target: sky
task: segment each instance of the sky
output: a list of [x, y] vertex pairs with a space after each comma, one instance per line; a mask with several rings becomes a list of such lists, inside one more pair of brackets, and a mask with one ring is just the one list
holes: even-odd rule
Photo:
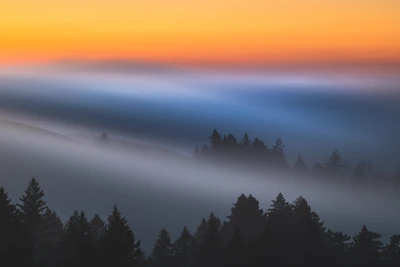
[[125, 59], [151, 61], [173, 64], [198, 65], [246, 65], [250, 66], [267, 64], [303, 64], [349, 62], [360, 64], [385, 63], [397, 63], [400, 59], [400, 2], [396, 0], [282, 0], [278, 1], [264, 0], [194, 0], [190, 1], [178, 0], [154, 0], [142, 1], [120, 0], [61, 0], [57, 1], [45, 0], [14, 0], [1, 2], [0, 17], [0, 64], [5, 65], [44, 62], [68, 58], [81, 59]]

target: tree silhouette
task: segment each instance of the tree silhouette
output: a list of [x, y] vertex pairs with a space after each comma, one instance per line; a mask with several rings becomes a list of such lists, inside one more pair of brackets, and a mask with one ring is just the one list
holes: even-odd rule
[[281, 138], [278, 138], [276, 141], [275, 145], [272, 147], [271, 151], [272, 155], [271, 153], [273, 164], [277, 167], [281, 167], [279, 168], [285, 167], [287, 166], [286, 157], [283, 150], [284, 148], [285, 147]]
[[221, 144], [222, 138], [221, 140], [221, 135], [219, 133], [216, 129], [214, 129], [211, 136], [209, 138], [211, 145], [212, 149], [215, 150], [219, 148]]
[[205, 266], [216, 267], [222, 265], [222, 246], [220, 242], [219, 230], [221, 224], [219, 219], [212, 212], [207, 221], [207, 228], [206, 232], [202, 236], [196, 256], [194, 263], [194, 266]]
[[78, 213], [76, 210], [74, 213], [65, 224], [65, 232], [62, 238], [60, 247], [61, 261], [60, 265], [64, 267], [80, 267], [92, 266], [96, 264], [96, 240], [90, 228], [89, 223], [86, 217], [84, 212]]
[[231, 215], [227, 217], [229, 219], [227, 223], [221, 231], [221, 235], [222, 235], [225, 242], [230, 242], [232, 237], [236, 230], [240, 230], [241, 237], [246, 243], [250, 238], [255, 239], [259, 236], [263, 229], [266, 223], [266, 218], [262, 209], [259, 208], [259, 203], [251, 194], [247, 198], [243, 193], [232, 206], [231, 211]]
[[0, 266], [17, 266], [15, 267], [33, 266], [33, 246], [32, 248], [28, 242], [27, 244], [25, 228], [23, 228], [15, 205], [11, 203], [11, 201], [8, 196], [3, 187], [0, 187]]
[[236, 229], [231, 239], [224, 252], [224, 260], [223, 265], [227, 267], [230, 266], [238, 266], [236, 267], [244, 266], [242, 267], [248, 266], [248, 257], [247, 248], [244, 239], [241, 237], [240, 230]]
[[364, 265], [373, 264], [379, 264], [381, 257], [381, 252], [382, 244], [380, 240], [381, 235], [373, 232], [370, 232], [364, 224], [361, 230], [358, 234], [354, 236], [353, 241], [354, 245], [353, 246], [353, 252], [355, 263]]
[[297, 262], [301, 262], [309, 264], [323, 264], [324, 260], [328, 253], [324, 238], [325, 238], [325, 228], [317, 213], [311, 210], [310, 206], [304, 198], [300, 196], [296, 200], [293, 205], [294, 218], [293, 219], [295, 244], [297, 246], [295, 249], [295, 258]]
[[154, 245], [151, 255], [149, 258], [149, 266], [156, 266], [163, 267], [172, 266], [173, 261], [172, 256], [172, 248], [171, 239], [169, 234], [166, 229], [162, 229], [155, 244]]
[[294, 170], [301, 172], [306, 171], [308, 169], [307, 165], [299, 153], [297, 160], [294, 165]]
[[385, 246], [384, 251], [384, 256], [385, 258], [391, 266], [400, 266], [400, 235], [398, 234], [396, 234], [391, 236], [389, 244]]
[[349, 261], [348, 253], [350, 249], [350, 237], [346, 235], [341, 232], [334, 232], [329, 229], [326, 234], [329, 250], [327, 258], [327, 262], [330, 262], [336, 265], [343, 265], [350, 262]]
[[173, 244], [172, 249], [172, 253], [174, 257], [174, 262], [176, 262], [178, 266], [186, 267], [189, 266], [193, 259], [194, 255], [194, 237], [190, 234], [189, 230], [185, 226], [182, 231], [180, 235]]
[[100, 215], [95, 214], [93, 218], [91, 219], [89, 224], [91, 231], [93, 234], [95, 239], [98, 240], [104, 235], [105, 231], [105, 222], [98, 216]]
[[330, 172], [333, 173], [337, 173], [337, 172], [341, 166], [342, 162], [342, 160], [341, 156], [337, 150], [334, 150], [329, 158], [329, 161], [327, 165]]
[[137, 266], [141, 256], [140, 241], [135, 242], [135, 237], [125, 217], [122, 217], [121, 213], [115, 205], [112, 214], [108, 217], [106, 229], [103, 237], [101, 240], [102, 244], [101, 249], [101, 265], [105, 267], [112, 267], [116, 266], [123, 267], [128, 267]]
[[46, 203], [43, 199], [44, 193], [40, 186], [38, 182], [35, 178], [31, 178], [28, 187], [24, 192], [24, 195], [20, 198], [21, 204], [18, 204], [19, 212], [24, 227], [25, 227], [28, 234], [28, 240], [29, 246], [33, 247], [34, 251], [34, 261], [37, 265], [41, 259], [37, 257], [39, 252], [38, 249], [39, 243], [43, 242], [39, 239], [43, 238], [43, 235], [41, 235], [41, 226], [43, 223], [43, 218], [47, 209]]
[[57, 247], [61, 240], [61, 238], [64, 233], [63, 224], [61, 220], [54, 211], [47, 208], [41, 222], [38, 227], [39, 229], [39, 236], [37, 244], [37, 254], [36, 256], [37, 260], [40, 264], [40, 266], [53, 266], [57, 261], [55, 256]]

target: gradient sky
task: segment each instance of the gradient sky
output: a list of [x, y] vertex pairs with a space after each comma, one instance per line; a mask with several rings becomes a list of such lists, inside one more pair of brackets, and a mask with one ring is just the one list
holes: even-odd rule
[[135, 59], [173, 63], [217, 63], [226, 64], [235, 63], [244, 64], [301, 62], [299, 63], [322, 62], [396, 62], [400, 60], [400, 0], [273, 0], [149, 0], [143, 1], [121, 0], [14, 0], [2, 2], [0, 12], [0, 64], [35, 62], [41, 62], [63, 58], [94, 59], [114, 58]]

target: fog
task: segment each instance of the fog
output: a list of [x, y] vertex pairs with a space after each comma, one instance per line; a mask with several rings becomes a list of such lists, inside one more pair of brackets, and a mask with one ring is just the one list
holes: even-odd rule
[[[194, 161], [191, 157], [195, 145], [207, 143], [211, 131], [216, 128], [223, 133], [233, 133], [238, 139], [247, 131], [251, 138], [260, 137], [271, 147], [276, 138], [282, 137], [286, 145], [285, 152], [291, 165], [300, 152], [310, 167], [316, 160], [324, 162], [332, 151], [338, 149], [346, 161], [355, 164], [359, 159], [371, 160], [377, 168], [390, 172], [400, 164], [398, 157], [400, 129], [400, 92], [392, 90], [396, 82], [390, 84], [368, 79], [297, 77], [266, 77], [227, 75], [216, 76], [189, 72], [184, 74], [167, 72], [148, 74], [123, 75], [112, 73], [99, 73], [97, 69], [92, 73], [54, 71], [6, 74], [0, 75], [0, 184], [4, 186], [14, 201], [18, 200], [31, 177], [37, 178], [46, 194], [47, 204], [65, 220], [76, 209], [86, 211], [90, 217], [96, 212], [105, 219], [116, 203], [127, 218], [146, 251], [150, 250], [158, 232], [165, 227], [174, 239], [185, 225], [193, 232], [203, 218], [212, 211], [223, 220], [229, 214], [231, 205], [241, 193], [254, 195], [265, 211], [280, 191], [290, 202], [300, 195], [305, 197], [330, 228], [353, 235], [365, 224], [373, 231], [381, 232], [385, 241], [392, 234], [398, 232], [400, 217], [397, 211], [400, 200], [395, 181], [368, 182], [360, 184], [342, 180], [335, 181], [318, 177], [300, 177], [275, 173], [261, 173], [229, 170]], [[108, 146], [98, 141], [103, 131], [109, 135]]]
[[83, 134], [67, 136], [9, 121], [0, 120], [0, 182], [9, 192], [10, 196], [15, 201], [21, 196], [30, 178], [34, 176], [39, 180], [46, 195], [49, 207], [57, 211], [64, 221], [76, 209], [86, 211], [89, 217], [98, 212], [104, 219], [109, 214], [114, 204], [118, 205], [131, 224], [136, 235], [142, 240], [144, 249], [149, 252], [159, 230], [165, 227], [171, 232], [172, 237], [176, 237], [184, 225], [194, 232], [201, 219], [213, 211], [222, 218], [228, 215], [232, 204], [241, 193], [251, 194], [257, 198], [266, 211], [271, 201], [281, 191], [290, 202], [300, 195], [306, 198], [328, 226], [335, 230], [341, 230], [349, 234], [355, 234], [364, 223], [372, 229], [383, 233], [385, 239], [396, 232], [400, 217], [396, 211], [400, 201], [397, 190], [389, 185], [381, 184], [375, 188], [343, 183], [335, 183], [326, 179], [302, 178], [292, 176], [284, 177], [271, 173], [249, 173], [226, 170], [197, 162], [173, 152], [167, 157], [163, 148], [145, 145], [138, 149], [122, 149], [128, 145], [133, 147], [137, 144], [135, 140], [127, 141], [109, 138], [111, 143], [105, 146], [99, 141], [100, 135]]

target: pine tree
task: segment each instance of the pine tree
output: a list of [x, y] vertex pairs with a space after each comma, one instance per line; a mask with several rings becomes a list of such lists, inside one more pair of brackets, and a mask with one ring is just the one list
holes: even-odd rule
[[195, 233], [194, 236], [195, 239], [197, 244], [201, 243], [201, 241], [203, 237], [204, 234], [206, 233], [208, 225], [207, 226], [207, 222], [205, 218], [202, 218], [202, 220]]
[[240, 230], [236, 229], [231, 239], [224, 252], [224, 266], [228, 267], [230, 266], [234, 267], [233, 266], [237, 267], [244, 266], [242, 267], [248, 266], [248, 259], [247, 248], [245, 242], [240, 233]]
[[342, 165], [342, 160], [341, 156], [337, 150], [334, 150], [329, 158], [328, 167], [328, 168], [331, 173], [337, 173], [339, 169]]
[[221, 225], [220, 221], [212, 212], [207, 221], [207, 229], [205, 233], [202, 237], [200, 243], [196, 256], [195, 263], [194, 261], [194, 266], [205, 266], [216, 267], [222, 265], [222, 247], [219, 234], [219, 230]]
[[33, 266], [33, 259], [32, 248], [26, 243], [24, 238], [25, 233], [23, 228], [15, 206], [9, 198], [3, 187], [0, 187], [0, 266], [13, 266], [18, 267]]
[[241, 237], [247, 242], [250, 238], [255, 239], [259, 236], [262, 231], [264, 227], [266, 222], [266, 218], [263, 211], [259, 206], [259, 202], [250, 194], [248, 197], [242, 194], [233, 205], [231, 209], [231, 215], [227, 217], [229, 220], [226, 226], [221, 230], [221, 234], [223, 238], [226, 243], [230, 242], [231, 239], [236, 229], [240, 231]]
[[40, 224], [39, 225], [39, 236], [37, 246], [37, 262], [39, 262], [41, 266], [54, 266], [56, 259], [56, 249], [61, 240], [64, 231], [62, 222], [55, 212], [47, 208]]
[[353, 241], [353, 253], [356, 264], [368, 265], [369, 264], [375, 265], [380, 263], [381, 257], [381, 252], [382, 244], [380, 240], [381, 235], [373, 232], [370, 232], [364, 224], [361, 230], [358, 234], [354, 236]]
[[391, 266], [400, 266], [400, 235], [398, 234], [396, 234], [391, 236], [389, 244], [385, 246], [384, 250], [384, 254], [385, 258], [390, 265]]
[[212, 149], [215, 150], [219, 148], [221, 144], [222, 140], [221, 136], [217, 130], [215, 128], [212, 133], [211, 137], [209, 137], [209, 138], [211, 145]]
[[39, 243], [43, 242], [40, 239], [44, 236], [41, 236], [41, 227], [45, 213], [47, 209], [46, 203], [43, 199], [44, 195], [43, 189], [42, 191], [38, 182], [35, 178], [32, 178], [29, 183], [28, 188], [24, 191], [24, 195], [20, 198], [21, 204], [18, 204], [19, 212], [21, 219], [22, 223], [28, 234], [26, 242], [34, 249], [34, 262], [39, 265], [41, 260], [39, 256]]
[[340, 266], [349, 263], [349, 259], [348, 254], [350, 247], [350, 237], [346, 235], [341, 232], [334, 232], [329, 229], [326, 233], [326, 237], [328, 246], [329, 246], [329, 250], [327, 260], [327, 262], [331, 262], [335, 265]]
[[108, 217], [106, 230], [102, 239], [101, 240], [102, 244], [101, 251], [101, 262], [103, 267], [128, 267], [137, 266], [141, 256], [140, 241], [135, 242], [135, 237], [125, 217], [122, 217], [121, 213], [115, 205], [112, 214]]
[[272, 161], [275, 166], [281, 168], [286, 167], [287, 165], [286, 157], [283, 150], [284, 150], [284, 146], [285, 147], [281, 138], [278, 138], [276, 141], [275, 145], [272, 147], [271, 151]]
[[151, 255], [149, 258], [149, 266], [160, 267], [165, 267], [172, 266], [172, 247], [170, 235], [166, 229], [162, 229], [155, 244], [154, 245]]
[[185, 226], [182, 231], [180, 235], [177, 239], [173, 244], [172, 249], [174, 260], [174, 262], [176, 262], [178, 266], [186, 267], [190, 265], [191, 261], [193, 260], [194, 252], [194, 237], [190, 234], [189, 230]]
[[287, 264], [289, 263], [291, 248], [293, 242], [292, 225], [293, 213], [292, 206], [287, 202], [282, 193], [279, 193], [274, 201], [273, 199], [271, 205], [267, 212], [267, 223], [261, 235], [260, 244], [264, 252], [259, 252], [264, 254], [261, 260], [264, 265], [270, 262], [283, 264]]
[[298, 158], [295, 164], [294, 165], [294, 170], [302, 172], [307, 170], [308, 168], [305, 162], [299, 153]]
[[84, 212], [78, 213], [76, 210], [74, 213], [65, 224], [65, 232], [62, 238], [60, 246], [60, 265], [64, 267], [78, 267], [95, 266], [97, 262], [96, 257], [96, 241], [92, 233], [87, 219]]
[[250, 147], [251, 143], [251, 142], [247, 133], [245, 133], [241, 141], [240, 142], [241, 146], [246, 149]]
[[269, 220], [281, 217], [285, 220], [289, 220], [290, 217], [292, 213], [292, 209], [291, 205], [287, 202], [282, 193], [279, 193], [274, 201], [273, 199], [272, 201], [271, 208], [269, 208], [267, 214], [268, 214], [268, 218]]
[[295, 226], [293, 235], [295, 239], [294, 244], [298, 246], [295, 249], [295, 258], [299, 264], [323, 264], [328, 253], [328, 249], [325, 243], [325, 227], [319, 217], [311, 208], [307, 202], [303, 197], [298, 197], [294, 203], [293, 208], [294, 216], [293, 225]]
[[89, 224], [91, 231], [93, 234], [96, 240], [98, 240], [104, 235], [105, 229], [105, 222], [98, 216], [100, 215], [95, 214], [93, 218], [91, 219]]

